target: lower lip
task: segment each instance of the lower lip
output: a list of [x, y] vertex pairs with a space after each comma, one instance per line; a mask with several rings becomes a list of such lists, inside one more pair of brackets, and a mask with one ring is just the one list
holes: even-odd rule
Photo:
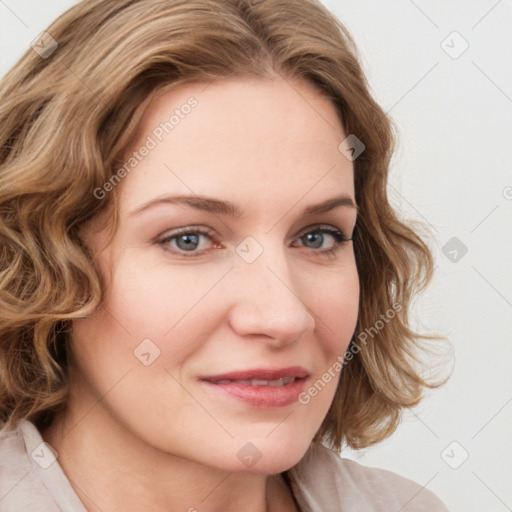
[[235, 383], [216, 384], [209, 381], [202, 381], [203, 383], [216, 390], [246, 402], [252, 406], [263, 408], [274, 408], [285, 407], [298, 401], [298, 397], [303, 391], [305, 386], [306, 378], [296, 379], [293, 383], [283, 386], [254, 386]]

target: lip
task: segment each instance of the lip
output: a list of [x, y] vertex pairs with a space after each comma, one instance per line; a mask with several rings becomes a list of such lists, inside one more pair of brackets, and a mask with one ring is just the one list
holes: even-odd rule
[[[294, 366], [280, 369], [266, 369], [262, 368], [237, 371], [209, 376], [200, 377], [200, 382], [212, 390], [225, 396], [232, 397], [251, 406], [261, 408], [278, 408], [287, 406], [297, 402], [299, 395], [303, 392], [309, 373], [303, 367]], [[245, 381], [254, 379], [261, 380], [276, 380], [287, 377], [295, 377], [295, 382], [281, 386], [259, 385], [254, 386], [247, 383], [236, 381]], [[228, 383], [226, 380], [234, 381]]]
[[306, 378], [309, 374], [309, 372], [301, 366], [293, 366], [277, 369], [270, 369], [260, 368], [236, 371], [220, 374], [200, 377], [200, 380], [206, 380], [211, 382], [223, 380], [245, 380], [252, 379], [273, 380], [285, 377]]

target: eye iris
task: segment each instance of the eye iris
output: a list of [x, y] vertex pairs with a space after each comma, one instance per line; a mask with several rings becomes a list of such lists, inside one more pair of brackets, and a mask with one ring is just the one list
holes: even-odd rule
[[324, 235], [321, 233], [309, 233], [305, 235], [305, 238], [307, 242], [313, 242], [314, 245], [309, 247], [317, 248], [321, 247], [323, 243], [324, 239], [323, 241]]
[[[176, 242], [179, 248], [183, 250], [190, 250], [195, 249], [199, 242], [199, 237], [198, 235], [190, 234], [184, 234], [179, 236], [176, 240]], [[180, 241], [184, 241], [184, 245], [180, 245]]]

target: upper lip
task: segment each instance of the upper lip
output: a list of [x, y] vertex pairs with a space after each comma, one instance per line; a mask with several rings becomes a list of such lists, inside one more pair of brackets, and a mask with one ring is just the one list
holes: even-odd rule
[[214, 381], [212, 382], [223, 380], [249, 380], [253, 379], [268, 380], [275, 380], [286, 377], [304, 378], [308, 376], [309, 374], [307, 370], [300, 366], [292, 366], [290, 367], [275, 369], [270, 369], [260, 368], [236, 371], [220, 374], [200, 377], [201, 380]]

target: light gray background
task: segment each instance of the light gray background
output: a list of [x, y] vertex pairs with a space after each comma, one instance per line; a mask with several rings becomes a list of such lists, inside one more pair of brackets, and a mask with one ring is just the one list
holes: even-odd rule
[[[365, 70], [376, 99], [389, 112], [399, 127], [400, 143], [392, 167], [390, 197], [403, 214], [428, 225], [433, 235], [430, 243], [436, 255], [436, 276], [429, 290], [415, 305], [417, 326], [446, 335], [453, 347], [454, 372], [446, 386], [429, 394], [419, 407], [404, 414], [404, 420], [394, 437], [372, 448], [344, 454], [365, 464], [389, 469], [419, 482], [439, 495], [452, 512], [503, 512], [512, 509], [512, 377], [511, 373], [512, 351], [512, 165], [512, 0], [415, 0], [324, 0], [325, 4], [345, 23], [359, 46]], [[0, 0], [0, 75], [4, 74], [54, 18], [76, 2], [69, 0]], [[442, 248], [455, 236], [460, 246]], [[461, 257], [460, 243], [467, 247], [467, 253]]]

